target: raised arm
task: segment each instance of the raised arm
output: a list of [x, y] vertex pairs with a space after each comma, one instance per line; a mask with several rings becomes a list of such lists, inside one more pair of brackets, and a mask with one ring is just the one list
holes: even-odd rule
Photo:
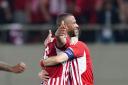
[[62, 21], [60, 26], [58, 28], [55, 34], [57, 40], [56, 43], [57, 47], [61, 48], [62, 47], [68, 42], [66, 41], [67, 39], [66, 40], [67, 36], [67, 32], [66, 31], [67, 27], [64, 23], [64, 21]]

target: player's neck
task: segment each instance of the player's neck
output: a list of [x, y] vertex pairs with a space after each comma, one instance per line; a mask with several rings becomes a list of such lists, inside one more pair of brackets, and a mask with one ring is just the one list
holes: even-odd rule
[[76, 44], [78, 41], [78, 37], [76, 35], [75, 37], [71, 37], [70, 40], [70, 44]]

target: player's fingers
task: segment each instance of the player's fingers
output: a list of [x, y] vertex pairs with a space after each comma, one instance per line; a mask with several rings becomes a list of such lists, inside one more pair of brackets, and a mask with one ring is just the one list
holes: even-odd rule
[[19, 67], [19, 69], [17, 69], [17, 73], [18, 71], [19, 73], [24, 71], [26, 69], [22, 67]]
[[45, 81], [47, 81], [50, 77], [46, 75], [42, 76], [40, 78]]
[[38, 74], [39, 78], [43, 77], [42, 76], [40, 71]]
[[20, 64], [17, 68], [17, 70], [22, 71], [23, 71], [27, 68], [21, 65]]
[[23, 62], [21, 62], [20, 65], [22, 68], [26, 68], [26, 64]]
[[19, 70], [20, 71], [24, 71], [26, 69], [24, 67], [20, 67]]
[[49, 35], [52, 36], [52, 32], [53, 31], [49, 30]]
[[61, 24], [65, 29], [66, 26], [63, 20], [62, 20]]
[[66, 34], [65, 31], [62, 30], [58, 32], [57, 31], [56, 36], [62, 36]]
[[39, 77], [39, 78], [43, 79], [41, 80], [46, 80], [50, 78], [48, 75], [44, 74], [41, 72], [40, 71], [38, 75]]
[[62, 25], [64, 25], [64, 21], [62, 19], [61, 24]]
[[20, 63], [17, 69], [19, 71], [24, 71], [26, 69], [26, 65], [22, 63], [21, 65]]
[[48, 81], [50, 79], [45, 78], [47, 79], [43, 78], [42, 80], [44, 81]]
[[66, 28], [67, 30], [66, 26], [64, 27], [59, 27], [57, 31], [59, 32], [64, 31], [66, 32]]
[[50, 30], [49, 29], [49, 33], [47, 37], [44, 42], [44, 44], [46, 47], [48, 43], [51, 42], [52, 35], [52, 31]]
[[38, 74], [39, 78], [43, 79], [42, 78], [42, 72], [39, 72]]
[[47, 75], [45, 75], [44, 78], [48, 79], [51, 78]]
[[66, 29], [59, 29], [56, 31], [61, 32], [66, 31]]
[[49, 74], [46, 70], [42, 70], [42, 73], [46, 75], [50, 75]]
[[49, 34], [52, 34], [51, 30], [49, 30]]
[[50, 74], [45, 70], [41, 70], [43, 71], [39, 72], [39, 74], [43, 74], [48, 75]]
[[63, 19], [61, 22], [61, 26], [60, 24], [59, 29], [65, 29], [65, 25]]
[[65, 25], [63, 20], [61, 27], [58, 29], [66, 31], [64, 32], [67, 33], [67, 30], [68, 28], [66, 24]]

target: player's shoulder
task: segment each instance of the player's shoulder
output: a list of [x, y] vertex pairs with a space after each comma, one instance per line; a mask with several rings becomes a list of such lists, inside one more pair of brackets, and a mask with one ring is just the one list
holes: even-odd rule
[[86, 48], [88, 48], [87, 44], [86, 43], [82, 41], [78, 41], [77, 45], [78, 43], [78, 47], [79, 46]]
[[85, 45], [87, 44], [82, 41], [78, 41], [77, 43], [78, 45], [87, 46]]

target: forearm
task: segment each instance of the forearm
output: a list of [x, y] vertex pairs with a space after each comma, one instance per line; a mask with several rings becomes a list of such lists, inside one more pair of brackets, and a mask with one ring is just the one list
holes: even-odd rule
[[41, 60], [41, 65], [44, 66], [51, 66], [59, 64], [64, 62], [68, 60], [68, 58], [67, 54], [63, 53], [61, 53], [61, 54], [57, 56], [53, 56], [43, 60]]
[[52, 57], [42, 60], [41, 61], [42, 66], [52, 66], [58, 64], [56, 58], [57, 57], [52, 56], [54, 57]]
[[4, 63], [0, 63], [0, 70], [5, 71], [11, 72], [11, 66], [9, 66], [9, 65]]
[[60, 26], [58, 28], [55, 34], [57, 41], [57, 46], [59, 47], [63, 47], [66, 43], [67, 39], [66, 41], [67, 34], [67, 30], [66, 32], [67, 27], [64, 25], [64, 21], [62, 21]]
[[56, 36], [57, 41], [56, 45], [58, 46], [56, 47], [63, 47], [66, 43], [66, 37], [64, 36]]

